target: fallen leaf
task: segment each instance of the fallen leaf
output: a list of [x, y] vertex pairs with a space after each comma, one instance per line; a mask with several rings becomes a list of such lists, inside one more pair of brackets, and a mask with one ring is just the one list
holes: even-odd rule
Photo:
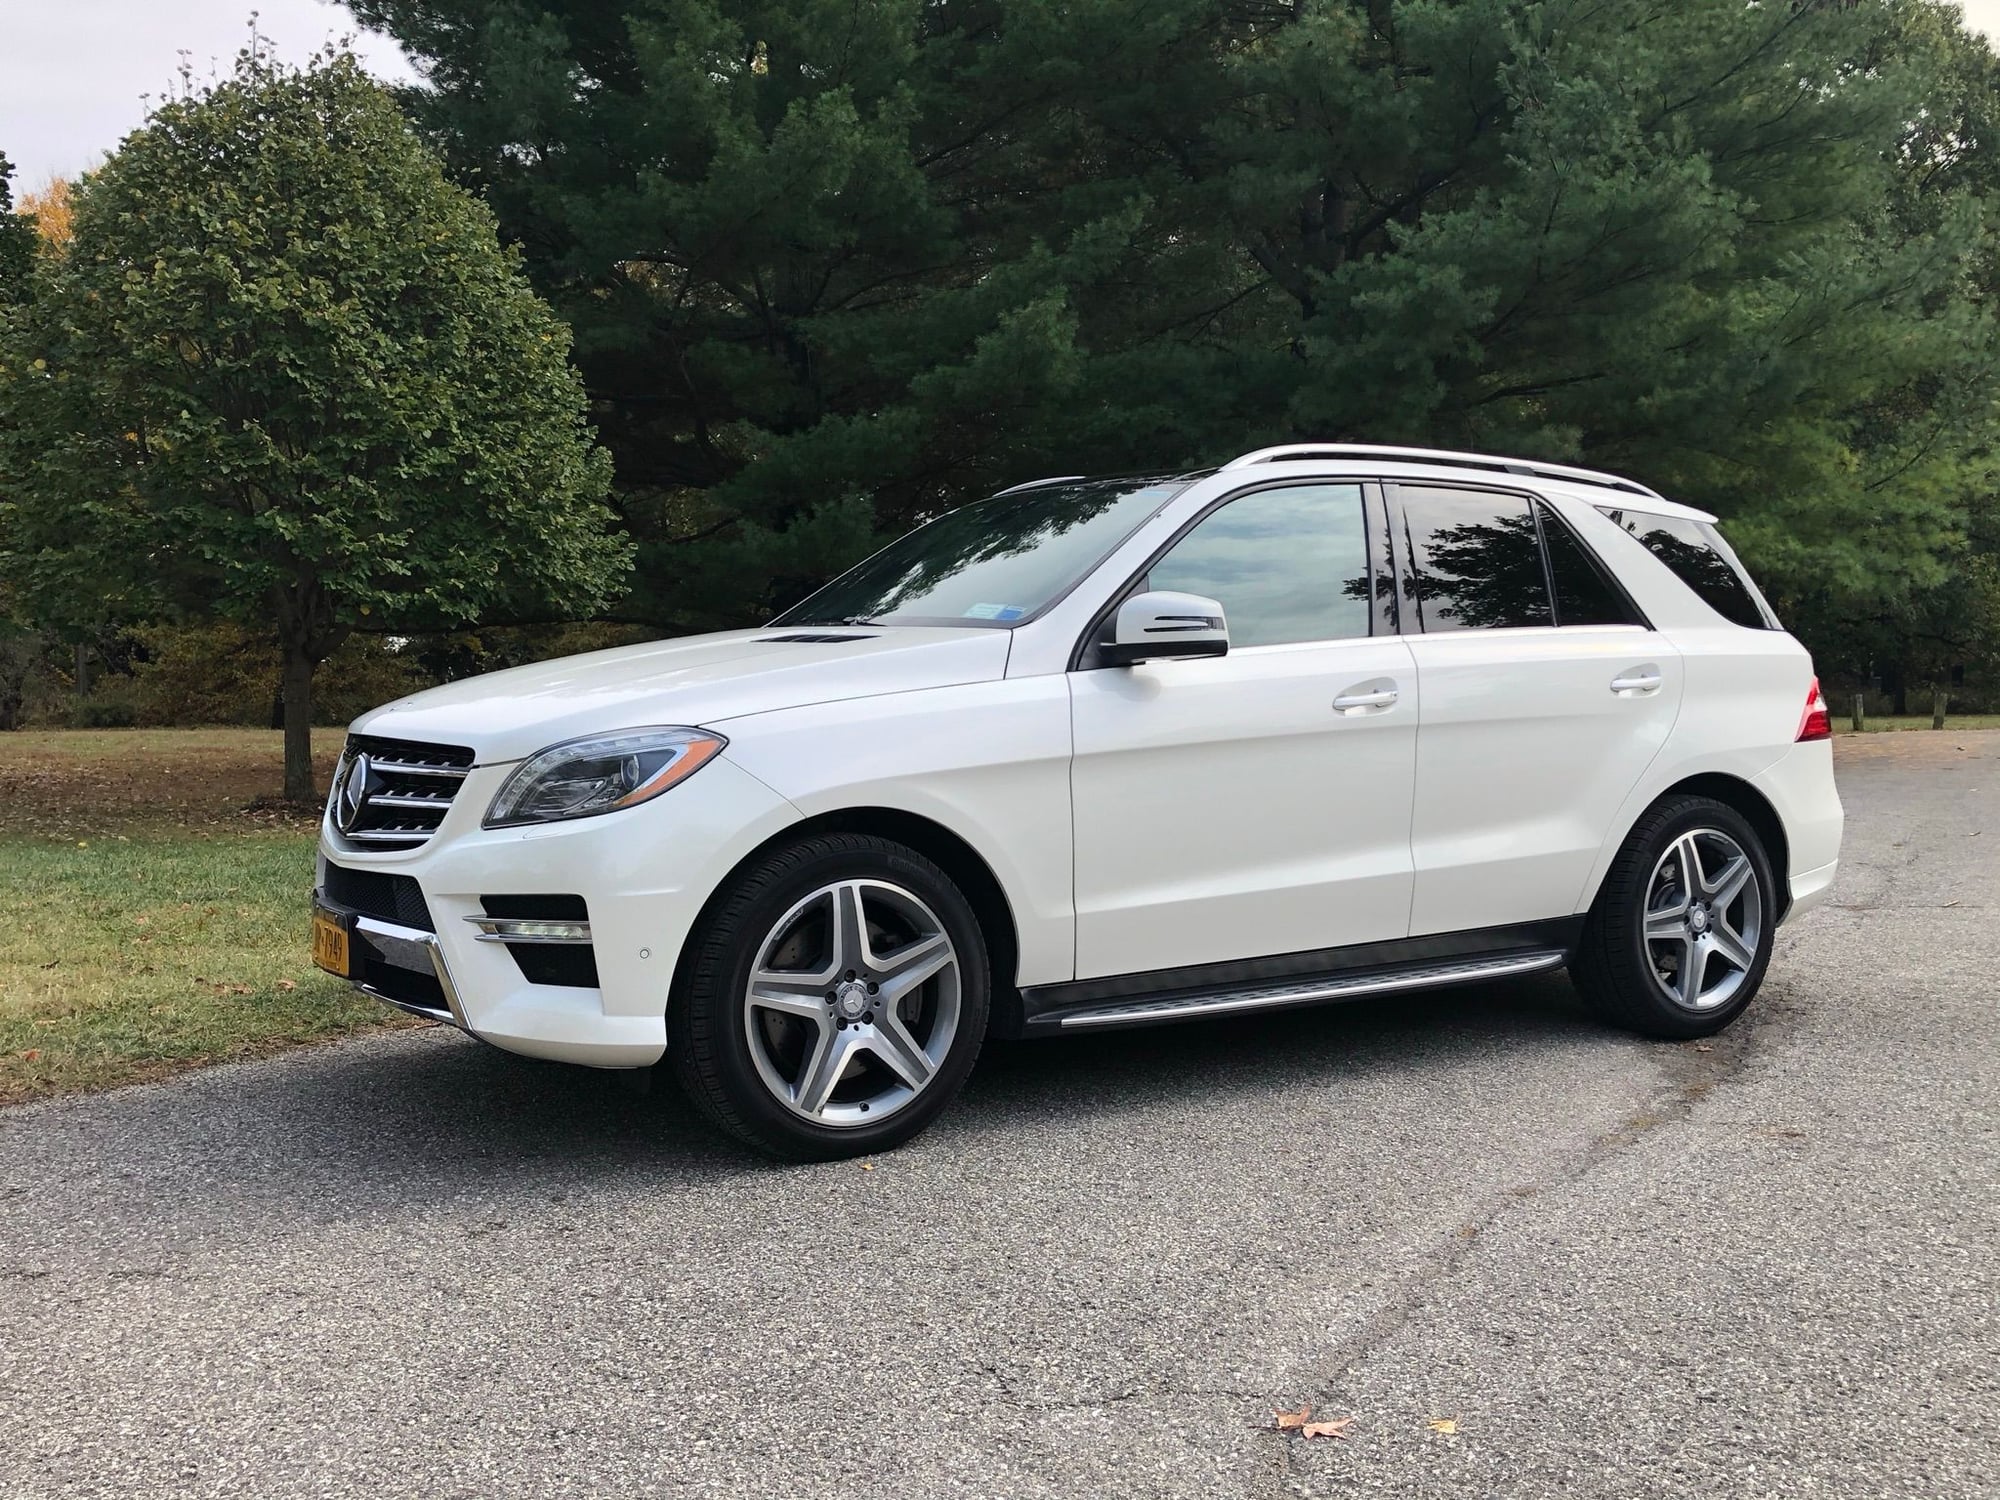
[[863, 1162], [860, 1169], [867, 1172], [873, 1172], [876, 1168], [874, 1162]]
[[41, 1056], [40, 1049], [29, 1049], [20, 1053], [21, 1060], [32, 1062], [37, 1060]]
[[295, 981], [287, 979], [281, 979], [276, 982], [279, 989], [285, 991], [291, 991], [296, 989], [297, 985]]
[[1702, 1042], [1698, 1042], [1694, 1044], [1694, 1051], [1705, 1053], [1713, 1051], [1712, 1044]]
[[1309, 1403], [1292, 1412], [1280, 1411], [1274, 1412], [1274, 1429], [1278, 1431], [1287, 1431], [1305, 1427], [1311, 1416], [1312, 1408]]
[[1306, 1423], [1302, 1429], [1303, 1436], [1308, 1439], [1323, 1438], [1346, 1440], [1346, 1430], [1355, 1420], [1352, 1416], [1325, 1421]]
[[1455, 1418], [1440, 1418], [1429, 1420], [1426, 1425], [1430, 1431], [1447, 1435], [1455, 1434], [1457, 1430]]

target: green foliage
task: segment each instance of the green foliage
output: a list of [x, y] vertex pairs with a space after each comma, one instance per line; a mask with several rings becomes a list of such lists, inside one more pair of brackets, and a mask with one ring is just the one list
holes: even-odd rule
[[[271, 727], [281, 679], [281, 652], [272, 634], [220, 620], [198, 624], [145, 626], [134, 632], [140, 652], [131, 674], [132, 717], [127, 721], [144, 727], [231, 725]], [[315, 724], [340, 727], [374, 706], [433, 684], [413, 653], [395, 650], [381, 636], [352, 634], [326, 659], [316, 676], [313, 704]]]
[[15, 211], [11, 182], [14, 168], [4, 153], [0, 153], [0, 305], [18, 302], [25, 297], [36, 250], [36, 232], [32, 219]]
[[1721, 515], [1783, 601], [1823, 588], [1882, 603], [1938, 585], [1954, 564], [1969, 507], [1988, 490], [1995, 390], [1993, 54], [1932, 0], [1769, 6], [1706, 0], [1640, 8], [1548, 0], [1317, 0], [1278, 8], [1223, 0], [622, 0], [359, 0], [428, 64], [431, 86], [407, 101], [465, 179], [484, 191], [537, 279], [572, 320], [640, 557], [635, 614], [678, 627], [750, 621], [917, 517], [1029, 475], [1205, 463], [1264, 440], [1353, 438], [1476, 446], [1625, 467]]
[[228, 79], [163, 105], [77, 193], [73, 241], [50, 258], [0, 357], [0, 453], [7, 571], [36, 618], [210, 611], [275, 632], [287, 665], [288, 789], [309, 796], [310, 673], [359, 625], [438, 626], [509, 608], [588, 613], [617, 590], [627, 562], [602, 501], [609, 465], [592, 443], [564, 327], [530, 289], [480, 203], [448, 182], [389, 100], [349, 56], [330, 54], [298, 73], [246, 54]]

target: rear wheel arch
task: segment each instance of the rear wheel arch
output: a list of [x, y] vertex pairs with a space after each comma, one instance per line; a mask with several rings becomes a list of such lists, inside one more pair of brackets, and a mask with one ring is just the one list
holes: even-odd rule
[[[927, 817], [894, 808], [863, 806], [818, 814], [784, 828], [747, 853], [716, 885], [691, 931], [697, 934], [705, 928], [715, 908], [739, 886], [748, 872], [762, 864], [775, 850], [823, 833], [856, 833], [889, 839], [922, 855], [944, 871], [970, 903], [986, 941], [992, 970], [992, 1005], [988, 1033], [1004, 1037], [1019, 1033], [1022, 1004], [1014, 981], [1018, 966], [1018, 939], [1012, 907], [998, 879], [982, 855], [958, 833]], [[672, 995], [677, 998], [683, 991], [694, 942], [684, 945], [676, 967]]]
[[[1773, 872], [1778, 920], [1783, 921], [1791, 903], [1789, 876], [1790, 862], [1788, 838], [1782, 819], [1771, 802], [1752, 783], [1728, 773], [1710, 772], [1687, 777], [1660, 790], [1620, 833], [1612, 849], [1622, 849], [1642, 819], [1665, 801], [1684, 796], [1707, 797], [1731, 807], [1748, 821], [1762, 843]], [[1590, 893], [1590, 904], [1595, 904], [1604, 876], [1600, 876], [1598, 885]]]

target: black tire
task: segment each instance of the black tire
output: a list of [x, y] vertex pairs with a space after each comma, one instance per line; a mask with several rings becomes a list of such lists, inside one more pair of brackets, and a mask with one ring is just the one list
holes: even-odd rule
[[[944, 871], [918, 852], [886, 839], [862, 834], [832, 833], [805, 838], [762, 859], [712, 904], [689, 948], [667, 1011], [669, 1060], [684, 1091], [701, 1113], [723, 1132], [768, 1154], [795, 1160], [828, 1160], [879, 1153], [901, 1145], [926, 1128], [957, 1094], [976, 1061], [987, 1027], [991, 989], [987, 946], [972, 907]], [[955, 1030], [937, 1043], [946, 1050], [926, 1082], [882, 1121], [831, 1126], [806, 1117], [776, 1094], [759, 1069], [773, 1060], [751, 1018], [746, 997], [752, 966], [780, 923], [826, 887], [849, 881], [881, 883], [917, 899], [927, 916], [933, 915], [955, 951]], [[862, 1053], [852, 1072], [871, 1076], [879, 1059]], [[874, 1012], [867, 1021], [839, 1022], [840, 1030], [873, 1028]], [[831, 999], [821, 1033], [838, 1014]], [[807, 1022], [791, 1022], [809, 1037], [818, 1037]]]
[[[1641, 816], [1609, 869], [1590, 912], [1570, 971], [1590, 1008], [1611, 1023], [1654, 1038], [1681, 1040], [1712, 1035], [1726, 1028], [1748, 1007], [1759, 989], [1770, 958], [1777, 920], [1777, 889], [1769, 857], [1754, 827], [1736, 809], [1712, 798], [1684, 795], [1664, 799]], [[1725, 997], [1703, 1007], [1686, 1004], [1671, 991], [1679, 973], [1663, 978], [1662, 963], [1677, 966], [1690, 949], [1673, 940], [1645, 940], [1648, 900], [1653, 899], [1662, 927], [1671, 921], [1676, 880], [1662, 864], [1689, 834], [1703, 849], [1725, 851], [1731, 840], [1749, 860], [1755, 885], [1730, 905], [1736, 925], [1722, 929], [1731, 938], [1740, 938], [1742, 925], [1756, 920], [1755, 941], [1740, 943], [1753, 957], [1746, 969], [1722, 959], [1717, 966], [1724, 979], [1741, 974]], [[1711, 919], [1698, 894], [1683, 922], [1691, 934], [1695, 929], [1694, 907], [1701, 906], [1700, 931], [1709, 932]]]

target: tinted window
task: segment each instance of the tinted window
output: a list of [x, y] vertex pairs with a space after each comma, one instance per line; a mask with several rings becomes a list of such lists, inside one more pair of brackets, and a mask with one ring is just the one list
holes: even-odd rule
[[1606, 508], [1601, 512], [1632, 534], [1714, 610], [1733, 623], [1753, 629], [1769, 629], [1769, 622], [1753, 593], [1728, 559], [1713, 542], [1711, 529], [1696, 521]]
[[1146, 587], [1191, 593], [1218, 600], [1224, 607], [1232, 645], [1245, 646], [1366, 636], [1371, 632], [1367, 549], [1361, 487], [1307, 485], [1260, 490], [1231, 501], [1202, 520], [1150, 569]]
[[1598, 558], [1551, 507], [1537, 506], [1553, 585], [1557, 625], [1562, 626], [1644, 624], [1623, 597]]
[[1185, 482], [1110, 481], [1048, 486], [989, 498], [953, 511], [904, 536], [777, 618], [774, 623], [790, 625], [875, 621], [925, 625], [1010, 626], [1030, 617], [1094, 568]]
[[1398, 486], [1414, 566], [1409, 583], [1421, 630], [1434, 632], [1464, 629], [1551, 625], [1552, 612], [1535, 519], [1525, 498], [1477, 491]]

